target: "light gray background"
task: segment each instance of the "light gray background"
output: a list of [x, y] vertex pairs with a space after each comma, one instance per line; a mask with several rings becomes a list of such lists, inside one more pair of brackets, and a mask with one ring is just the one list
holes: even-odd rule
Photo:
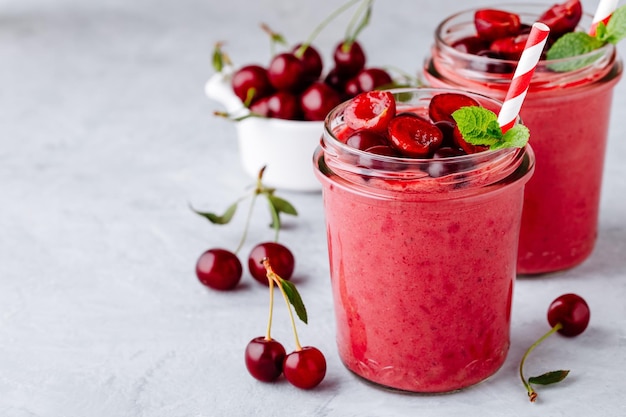
[[[356, 379], [341, 364], [336, 353], [321, 200], [320, 194], [279, 193], [301, 211], [298, 218], [286, 218], [280, 241], [291, 247], [297, 258], [295, 279], [310, 313], [310, 325], [299, 325], [301, 342], [319, 347], [327, 356], [329, 373], [316, 391], [300, 391], [284, 381], [265, 385], [247, 376], [242, 354], [247, 341], [265, 331], [267, 292], [246, 274], [237, 292], [217, 293], [204, 288], [195, 279], [194, 266], [198, 255], [210, 246], [236, 247], [243, 225], [243, 209], [230, 226], [216, 227], [191, 213], [188, 205], [219, 212], [243, 193], [252, 182], [239, 166], [233, 123], [211, 116], [220, 106], [204, 97], [203, 85], [213, 71], [209, 62], [214, 42], [222, 40], [235, 64], [268, 63], [268, 42], [258, 23], [266, 22], [294, 43], [306, 38], [314, 26], [341, 3], [328, 0], [171, 0], [0, 0], [0, 417], [53, 416], [397, 416], [401, 415], [560, 416], [624, 416], [626, 368], [626, 172], [623, 118], [626, 110], [626, 83], [623, 79], [616, 89], [606, 165], [598, 243], [591, 259], [575, 269], [541, 278], [517, 280], [513, 309], [512, 345], [506, 365], [490, 380], [463, 392], [441, 396], [402, 395], [377, 389]], [[371, 65], [391, 65], [416, 74], [430, 45], [435, 24], [453, 11], [494, 2], [446, 0], [432, 1], [390, 0], [376, 2], [372, 23], [360, 37]], [[565, 291], [585, 295], [593, 312], [589, 330], [576, 339], [551, 338], [528, 361], [529, 372], [571, 367], [572, 375], [560, 385], [541, 389], [539, 403], [530, 405], [516, 371], [522, 351], [548, 328], [544, 313], [551, 300]], [[244, 256], [255, 243], [273, 238], [265, 205], [260, 203], [255, 210]], [[315, 42], [327, 58], [344, 31], [347, 15], [327, 28]], [[293, 347], [283, 304], [277, 304], [273, 336]], [[585, 9], [593, 13], [595, 1], [584, 1]]]

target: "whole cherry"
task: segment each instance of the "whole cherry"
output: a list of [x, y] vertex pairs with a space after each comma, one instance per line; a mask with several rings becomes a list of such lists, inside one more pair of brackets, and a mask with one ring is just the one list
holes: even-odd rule
[[322, 121], [330, 111], [341, 102], [341, 98], [338, 92], [328, 85], [320, 81], [316, 81], [309, 86], [300, 96], [300, 106], [305, 120], [314, 121]]
[[345, 79], [348, 79], [355, 75], [365, 67], [366, 57], [363, 49], [356, 39], [352, 41], [345, 41], [338, 44], [335, 48], [333, 55], [336, 70], [339, 75]]
[[248, 371], [255, 379], [265, 382], [271, 382], [276, 380], [283, 372], [283, 364], [286, 354], [285, 349], [281, 343], [273, 339], [261, 336], [251, 340], [246, 347], [245, 352], [245, 363]]
[[266, 269], [262, 262], [265, 258], [271, 259], [273, 269], [283, 280], [288, 280], [292, 277], [295, 267], [295, 258], [292, 252], [285, 246], [276, 242], [263, 242], [254, 246], [251, 251], [248, 258], [248, 267], [251, 274], [255, 280], [265, 285], [269, 285]]
[[211, 288], [218, 290], [230, 290], [237, 286], [242, 276], [242, 266], [237, 256], [232, 252], [225, 249], [217, 248], [206, 250], [198, 259], [195, 268], [197, 277], [202, 284]]
[[529, 354], [541, 343], [547, 338], [557, 332], [565, 336], [571, 337], [579, 335], [587, 328], [590, 318], [590, 310], [588, 304], [581, 296], [571, 293], [567, 293], [556, 298], [550, 305], [547, 312], [548, 323], [552, 326], [550, 330], [542, 336], [526, 350], [520, 362], [519, 373], [523, 384], [526, 389], [531, 402], [536, 401], [537, 395], [531, 384], [540, 384], [544, 385], [556, 383], [561, 381], [569, 374], [569, 370], [550, 371], [536, 377], [526, 378], [523, 371], [524, 365]]
[[293, 385], [302, 389], [310, 389], [315, 387], [321, 383], [325, 376], [327, 367], [326, 361], [324, 356], [320, 350], [314, 347], [309, 346], [305, 346], [287, 355], [284, 360], [283, 367], [283, 371], [286, 379]]
[[268, 67], [267, 72], [269, 80], [272, 86], [278, 90], [287, 91], [294, 93], [299, 93], [304, 87], [306, 83], [304, 63], [292, 53], [282, 53], [274, 56], [271, 61]]
[[251, 103], [272, 93], [273, 89], [268, 77], [268, 73], [266, 69], [258, 65], [247, 65], [237, 70], [233, 75], [231, 81], [233, 91], [242, 102], [247, 103]]

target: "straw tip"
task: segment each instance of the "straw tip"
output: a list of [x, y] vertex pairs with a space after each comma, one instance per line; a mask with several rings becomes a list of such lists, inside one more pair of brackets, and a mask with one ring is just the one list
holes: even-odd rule
[[550, 28], [544, 23], [540, 22], [537, 22], [533, 23], [532, 27], [538, 30], [545, 32], [549, 32], [550, 30]]

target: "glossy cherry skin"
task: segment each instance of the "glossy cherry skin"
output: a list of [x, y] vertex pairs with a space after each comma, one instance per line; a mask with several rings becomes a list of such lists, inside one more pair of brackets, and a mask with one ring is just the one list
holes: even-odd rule
[[366, 129], [385, 134], [387, 126], [396, 113], [396, 104], [393, 96], [389, 91], [375, 90], [362, 93], [355, 97], [349, 102], [344, 111], [344, 119], [347, 126], [354, 130]]
[[254, 279], [265, 285], [269, 285], [265, 268], [262, 263], [263, 258], [268, 258], [271, 266], [274, 272], [283, 279], [288, 280], [292, 277], [295, 267], [295, 258], [292, 252], [285, 246], [279, 243], [273, 242], [265, 242], [257, 245], [251, 250], [248, 259], [248, 264], [249, 270]]
[[300, 106], [305, 120], [314, 121], [319, 121], [324, 120], [327, 114], [336, 106], [341, 102], [341, 98], [338, 92], [328, 85], [320, 81], [316, 81], [309, 86], [300, 96]]
[[[300, 58], [302, 62], [303, 66], [303, 75], [307, 82], [311, 82], [318, 79], [321, 75], [323, 68], [323, 61], [321, 56], [317, 49], [311, 45], [308, 45], [302, 54]], [[302, 44], [298, 44], [292, 49], [292, 53], [296, 54], [302, 46]]]
[[351, 43], [341, 42], [335, 48], [333, 55], [336, 70], [339, 75], [345, 79], [348, 79], [355, 75], [364, 68], [366, 60], [365, 54], [360, 44], [356, 41]]
[[456, 125], [453, 132], [453, 137], [455, 145], [463, 150], [466, 154], [472, 154], [485, 151], [489, 149], [489, 147], [484, 145], [473, 145], [466, 141]]
[[258, 99], [269, 95], [274, 91], [269, 80], [267, 70], [259, 65], [249, 65], [241, 68], [234, 73], [231, 80], [233, 91], [242, 102], [253, 102]]
[[470, 36], [459, 40], [454, 42], [451, 46], [457, 50], [461, 52], [472, 54], [477, 54], [481, 51], [489, 48], [489, 42], [485, 41], [477, 36]]
[[278, 90], [299, 93], [306, 86], [305, 69], [303, 62], [291, 53], [282, 53], [273, 57], [268, 67], [267, 71], [269, 80], [272, 86]]
[[256, 337], [249, 342], [245, 350], [245, 363], [248, 371], [255, 379], [265, 382], [270, 382], [274, 381], [282, 374], [283, 368], [283, 364], [286, 354], [286, 352], [282, 344], [273, 339], [268, 340], [264, 337]]
[[199, 258], [196, 264], [196, 275], [200, 282], [206, 286], [218, 290], [230, 290], [237, 286], [242, 276], [242, 266], [237, 256], [228, 250], [217, 248], [206, 250]]
[[582, 333], [588, 326], [590, 318], [590, 310], [588, 305], [582, 297], [572, 293], [568, 293], [557, 297], [549, 306], [547, 314], [547, 318], [550, 326], [554, 327], [557, 323], [561, 323], [562, 328], [557, 331], [563, 335], [571, 337]]
[[302, 117], [302, 113], [298, 96], [285, 91], [278, 91], [267, 97], [264, 97], [254, 103], [250, 106], [250, 110], [254, 113], [266, 117], [283, 119], [288, 120], [300, 120]]
[[519, 60], [525, 47], [527, 41], [529, 37], [529, 34], [521, 34], [514, 36], [500, 38], [493, 41], [490, 46], [490, 50], [500, 55], [503, 59], [512, 60]]
[[483, 9], [475, 11], [474, 22], [478, 36], [485, 41], [492, 41], [499, 38], [517, 35], [519, 33], [521, 22], [520, 17], [516, 14], [501, 10], [493, 9]]
[[326, 372], [326, 361], [324, 356], [321, 351], [314, 347], [307, 346], [298, 351], [292, 352], [285, 357], [283, 365], [283, 371], [286, 379], [293, 385], [302, 389], [310, 389], [316, 387], [324, 379]]
[[360, 93], [370, 91], [384, 86], [388, 86], [392, 84], [392, 78], [388, 72], [381, 68], [371, 67], [373, 68], [366, 68], [360, 71], [356, 76], [352, 78], [346, 83], [345, 90], [346, 94], [353, 97]]
[[479, 103], [473, 98], [463, 94], [455, 93], [441, 93], [441, 94], [434, 95], [429, 104], [429, 116], [433, 122], [446, 121], [455, 123], [451, 114], [462, 107], [471, 106], [479, 106]]
[[388, 126], [388, 137], [392, 146], [402, 154], [406, 156], [418, 158], [423, 158], [431, 156], [435, 150], [441, 146], [443, 139], [443, 133], [434, 124], [421, 118], [408, 115], [400, 115], [392, 119]]
[[373, 147], [378, 146], [388, 146], [388, 142], [384, 136], [378, 133], [368, 130], [360, 130], [353, 133], [347, 138], [345, 142], [347, 145], [360, 150], [366, 150]]
[[574, 31], [582, 16], [582, 6], [580, 0], [569, 0], [561, 4], [555, 4], [537, 19], [537, 21], [544, 23], [550, 28], [549, 39], [556, 39], [566, 33]]

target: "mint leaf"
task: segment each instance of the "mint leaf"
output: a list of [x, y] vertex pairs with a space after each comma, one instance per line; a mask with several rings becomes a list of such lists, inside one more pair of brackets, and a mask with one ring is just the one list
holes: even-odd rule
[[503, 136], [501, 142], [489, 148], [493, 150], [498, 149], [515, 147], [520, 148], [525, 146], [529, 140], [530, 134], [529, 130], [526, 126], [518, 124], [509, 129]]
[[561, 381], [566, 378], [569, 373], [569, 370], [559, 370], [557, 371], [551, 371], [538, 376], [532, 377], [529, 378], [528, 382], [533, 384], [546, 385], [557, 383]]
[[198, 211], [191, 207], [192, 211], [199, 215], [208, 219], [211, 223], [216, 224], [223, 225], [229, 223], [233, 217], [237, 209], [237, 203], [234, 203], [228, 207], [224, 214], [220, 215], [210, 212], [204, 212]]
[[[585, 54], [603, 46], [605, 42], [584, 32], [569, 32], [560, 37], [551, 47], [547, 52], [546, 57], [549, 60], [554, 60], [577, 56]], [[573, 62], [554, 64], [549, 67], [557, 71], [570, 71], [583, 66], [587, 64], [578, 61]]]
[[290, 282], [279, 277], [282, 287], [289, 301], [294, 308], [295, 311], [300, 320], [307, 324], [308, 320], [307, 312], [301, 297], [294, 284]]
[[626, 37], [626, 5], [616, 9], [612, 15], [606, 26], [606, 34], [604, 39], [608, 42], [613, 44], [617, 44], [621, 40]]

